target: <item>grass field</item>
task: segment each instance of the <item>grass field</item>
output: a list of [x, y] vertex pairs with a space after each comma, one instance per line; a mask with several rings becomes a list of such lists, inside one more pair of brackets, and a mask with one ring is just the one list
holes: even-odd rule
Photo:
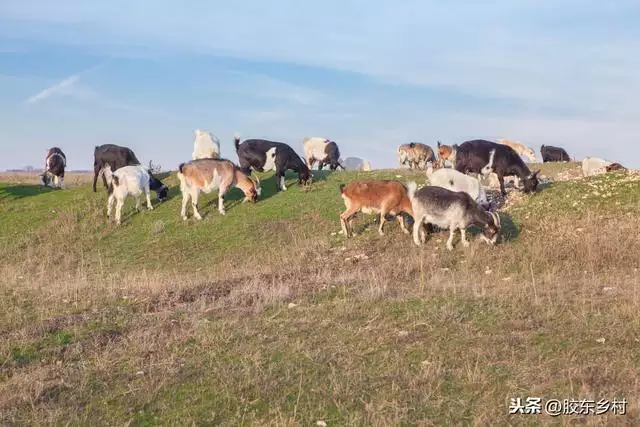
[[[0, 176], [0, 422], [9, 425], [317, 425], [474, 425], [537, 425], [541, 424], [640, 425], [640, 182], [622, 173], [553, 183], [534, 196], [513, 195], [518, 201], [502, 211], [503, 242], [491, 248], [473, 236], [471, 247], [445, 250], [447, 231], [433, 235], [423, 248], [416, 247], [395, 222], [387, 223], [387, 236], [378, 236], [372, 215], [355, 219], [357, 237], [347, 240], [339, 232], [338, 214], [344, 210], [337, 186], [360, 177], [412, 178], [424, 184], [422, 172], [386, 171], [322, 173], [308, 190], [294, 186], [294, 175], [288, 176], [289, 190], [276, 194], [274, 178], [263, 175], [263, 198], [256, 204], [241, 204], [242, 193], [235, 188], [226, 199], [227, 216], [219, 216], [211, 194], [200, 199], [204, 221], [182, 221], [175, 173], [161, 179], [172, 188], [169, 201], [135, 214], [132, 199], [126, 204], [121, 227], [106, 221], [106, 191], [92, 192], [86, 176], [67, 177], [67, 190], [43, 189], [24, 177]], [[545, 399], [627, 399], [627, 415], [608, 414], [584, 416], [508, 415], [509, 398], [537, 397]], [[551, 177], [578, 165], [543, 166], [543, 173]]]

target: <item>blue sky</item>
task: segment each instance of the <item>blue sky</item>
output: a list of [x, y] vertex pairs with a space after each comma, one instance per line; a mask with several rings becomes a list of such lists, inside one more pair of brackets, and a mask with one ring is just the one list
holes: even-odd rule
[[475, 138], [506, 138], [518, 140], [539, 151], [540, 144], [564, 146], [578, 161], [589, 154], [640, 168], [640, 25], [640, 1], [620, 0], [608, 2], [586, 0], [388, 1], [333, 0], [310, 2], [288, 0], [252, 1], [149, 1], [20, 0], [0, 3], [0, 170], [28, 165], [41, 168], [45, 151], [53, 145], [63, 148], [73, 169], [91, 168], [93, 146], [109, 142], [132, 147], [142, 161], [154, 160], [169, 169], [190, 158], [194, 128], [209, 130], [222, 140], [222, 155], [237, 162], [232, 142], [234, 132], [246, 137], [262, 137], [287, 142], [302, 154], [301, 139], [306, 136], [325, 136], [339, 142], [344, 157], [357, 156], [369, 160], [374, 167], [393, 167], [397, 145], [410, 141], [456, 143]]

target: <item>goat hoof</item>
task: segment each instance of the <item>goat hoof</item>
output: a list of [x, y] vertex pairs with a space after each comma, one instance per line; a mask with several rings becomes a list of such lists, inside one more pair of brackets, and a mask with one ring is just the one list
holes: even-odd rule
[[447, 249], [450, 251], [454, 250], [453, 249], [453, 246], [451, 245], [447, 245]]
[[149, 210], [154, 210], [153, 206], [149, 206], [148, 209]]
[[463, 242], [463, 246], [466, 248], [470, 246], [470, 243], [468, 242]]
[[224, 215], [222, 216], [226, 215], [226, 211], [219, 211], [221, 215]]
[[183, 216], [182, 218], [185, 222], [186, 221], [188, 220], [187, 216]]

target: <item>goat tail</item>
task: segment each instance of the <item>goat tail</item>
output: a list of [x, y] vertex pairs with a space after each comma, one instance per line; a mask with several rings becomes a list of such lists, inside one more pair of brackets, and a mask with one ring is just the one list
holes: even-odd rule
[[183, 169], [185, 165], [185, 163], [181, 163], [178, 168], [180, 174], [182, 174], [183, 173]]
[[340, 193], [343, 194], [344, 192], [345, 184], [340, 184], [339, 189], [340, 189]]
[[415, 198], [415, 194], [417, 189], [417, 184], [415, 181], [411, 181], [407, 183], [408, 196], [411, 202]]
[[240, 141], [240, 137], [239, 133], [235, 133], [234, 136], [234, 144], [236, 151], [239, 149]]
[[109, 172], [109, 175], [107, 175], [106, 174], [108, 183], [107, 188], [108, 193], [110, 196], [113, 192], [115, 187], [119, 186], [120, 184], [120, 180], [116, 174]]

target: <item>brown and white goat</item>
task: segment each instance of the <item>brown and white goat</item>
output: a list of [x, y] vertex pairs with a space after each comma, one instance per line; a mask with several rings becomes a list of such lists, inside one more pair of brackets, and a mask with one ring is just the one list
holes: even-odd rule
[[509, 140], [503, 138], [499, 138], [496, 142], [502, 145], [506, 145], [512, 148], [516, 153], [522, 157], [528, 157], [529, 161], [534, 163], [537, 161], [535, 153], [532, 149], [518, 142]]
[[397, 217], [404, 233], [409, 234], [410, 232], [406, 226], [401, 213], [406, 213], [413, 216], [413, 212], [406, 188], [401, 182], [392, 180], [361, 180], [354, 181], [347, 185], [341, 184], [340, 190], [346, 209], [340, 216], [342, 231], [348, 237], [352, 235], [352, 219], [359, 212], [370, 214], [380, 214], [380, 223], [378, 231], [380, 235], [384, 235], [383, 228], [386, 220], [385, 215], [391, 214]]
[[183, 219], [187, 221], [187, 205], [190, 199], [195, 218], [201, 220], [202, 218], [197, 208], [199, 192], [202, 191], [208, 194], [217, 189], [219, 190], [218, 197], [218, 209], [221, 215], [225, 215], [224, 202], [223, 198], [227, 191], [234, 187], [241, 189], [245, 195], [244, 202], [250, 201], [255, 203], [261, 192], [259, 180], [255, 182], [232, 162], [224, 159], [205, 158], [194, 160], [180, 165], [178, 177], [183, 198], [182, 202], [181, 215]]
[[445, 168], [445, 161], [449, 161], [453, 167], [455, 167], [455, 163], [456, 145], [451, 146], [442, 144], [440, 141], [437, 141], [437, 146], [438, 158], [436, 164], [438, 168]]
[[430, 161], [434, 165], [436, 161], [435, 154], [430, 146], [420, 143], [412, 142], [408, 144], [403, 144], [399, 146], [397, 151], [399, 167], [407, 163], [408, 163], [410, 169], [414, 168], [421, 169], [421, 163], [425, 169]]

